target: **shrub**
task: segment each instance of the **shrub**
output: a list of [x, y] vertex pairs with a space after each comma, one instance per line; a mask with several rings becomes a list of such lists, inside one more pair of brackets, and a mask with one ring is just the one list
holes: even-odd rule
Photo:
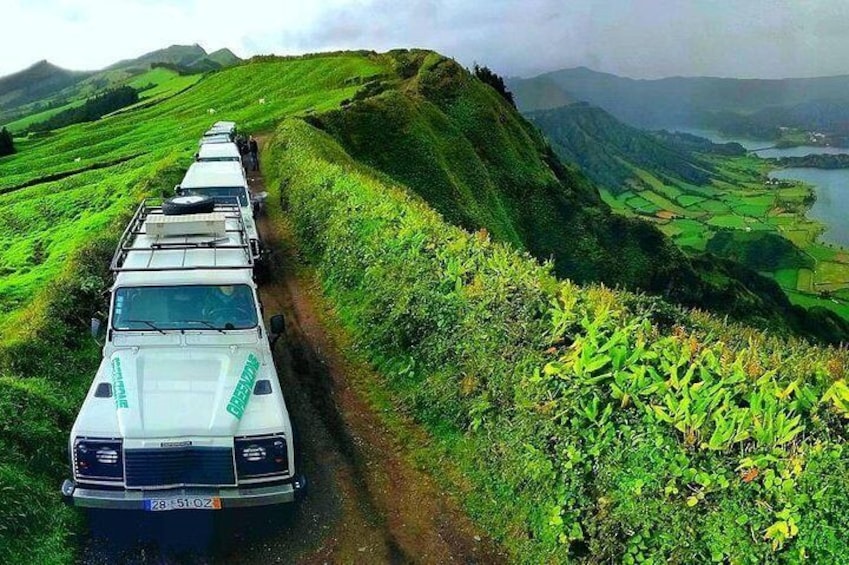
[[431, 432], [475, 485], [466, 501], [471, 513], [523, 561], [654, 562], [794, 562], [805, 556], [818, 562], [834, 561], [848, 541], [842, 522], [849, 505], [840, 485], [845, 479], [845, 417], [849, 415], [849, 388], [845, 383], [847, 351], [815, 347], [663, 304], [657, 300], [593, 285], [581, 287], [553, 278], [549, 266], [491, 240], [485, 232], [470, 233], [451, 226], [406, 188], [353, 161], [330, 136], [299, 121], [287, 121], [279, 128], [264, 162], [270, 186], [279, 186], [298, 235], [343, 323], [385, 377], [391, 390]]

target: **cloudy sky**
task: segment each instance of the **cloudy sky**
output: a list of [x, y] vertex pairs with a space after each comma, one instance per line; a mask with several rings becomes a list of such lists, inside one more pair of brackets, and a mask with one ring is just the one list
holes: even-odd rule
[[849, 74], [849, 1], [839, 0], [268, 0], [0, 0], [0, 75], [11, 73], [43, 59], [70, 69], [94, 69], [168, 45], [199, 43], [209, 51], [227, 46], [242, 57], [260, 53], [293, 54], [326, 50], [364, 48], [379, 50], [413, 46], [435, 49], [467, 65], [479, 61], [508, 76], [527, 76], [554, 69], [580, 65], [633, 77], [692, 75], [774, 77]]

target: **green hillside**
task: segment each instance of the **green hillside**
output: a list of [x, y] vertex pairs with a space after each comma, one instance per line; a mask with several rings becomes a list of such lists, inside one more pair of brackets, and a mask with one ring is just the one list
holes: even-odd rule
[[[693, 135], [663, 131], [651, 133], [625, 125], [600, 108], [580, 103], [560, 108], [530, 112], [525, 115], [543, 132], [555, 151], [564, 161], [577, 164], [598, 186], [603, 199], [617, 213], [650, 221], [690, 255], [708, 252], [744, 265], [775, 280], [793, 303], [832, 311], [849, 320], [849, 285], [843, 284], [849, 277], [849, 256], [818, 241], [823, 225], [805, 215], [814, 201], [811, 189], [796, 183], [771, 184], [766, 178], [772, 164], [747, 154], [740, 144], [716, 144]], [[839, 330], [831, 336], [838, 341], [843, 339]], [[693, 260], [711, 264], [710, 257]]]
[[[458, 65], [440, 56], [415, 53], [402, 56], [400, 76], [393, 82], [376, 82], [338, 111], [314, 118], [315, 124], [336, 136], [351, 155], [412, 188], [451, 222], [473, 230], [482, 228], [542, 260], [553, 259], [555, 272], [576, 282], [597, 282], [663, 294], [672, 301], [728, 313], [759, 324], [785, 329], [791, 328], [835, 343], [849, 336], [849, 324], [828, 310], [818, 310], [812, 315], [801, 308], [794, 308], [777, 284], [740, 265], [718, 259], [690, 260], [653, 226], [637, 219], [612, 214], [607, 204], [600, 201], [598, 190], [575, 170], [563, 166], [539, 133], [492, 90], [473, 78]], [[647, 149], [656, 160], [665, 159], [678, 173], [704, 181], [705, 165], [700, 160], [686, 161], [672, 149], [639, 133], [627, 141], [648, 139], [631, 154]]]
[[[31, 124], [44, 121], [60, 112], [80, 106], [88, 99], [107, 90], [127, 85], [139, 90], [141, 98], [158, 99], [177, 92], [198, 80], [201, 73], [216, 70], [238, 64], [241, 60], [226, 48], [209, 54], [199, 45], [186, 46], [174, 45], [167, 48], [150, 52], [139, 57], [118, 62], [100, 71], [90, 72], [80, 72], [66, 71], [43, 61], [26, 70], [0, 79], [0, 122], [13, 132], [22, 132]], [[164, 64], [170, 68], [157, 67]]]
[[712, 163], [690, 152], [682, 151], [641, 130], [625, 125], [600, 108], [584, 103], [578, 103], [553, 109], [526, 113], [527, 118], [537, 125], [550, 141], [555, 152], [566, 161], [578, 164], [583, 172], [598, 185], [616, 194], [632, 189], [639, 190], [650, 186], [640, 175], [641, 170], [647, 170], [660, 182], [702, 186], [708, 184], [716, 169]]
[[264, 166], [275, 200], [280, 197], [344, 327], [354, 336], [358, 354], [366, 354], [385, 376], [386, 394], [430, 429], [436, 446], [420, 459], [453, 491], [456, 468], [461, 469], [469, 513], [510, 550], [509, 561], [523, 563], [708, 563], [796, 563], [804, 557], [818, 563], [840, 563], [847, 543], [845, 481], [849, 467], [844, 436], [846, 351], [817, 349], [792, 339], [775, 338], [698, 313], [684, 313], [647, 298], [592, 285], [582, 287], [553, 279], [550, 269], [478, 232], [473, 234], [449, 225], [406, 186], [359, 162], [327, 134], [294, 119], [279, 128]]
[[16, 73], [0, 78], [0, 122], [4, 122], [8, 117], [20, 112], [20, 109], [41, 100], [49, 97], [62, 90], [78, 83], [92, 74], [90, 73], [69, 71], [55, 66], [46, 61], [41, 61], [28, 68]]
[[[433, 457], [424, 462], [449, 491], [458, 472], [467, 511], [521, 562], [792, 562], [802, 554], [822, 563], [838, 561], [847, 543], [845, 417], [849, 412], [846, 350], [815, 347], [786, 335], [790, 320], [764, 280], [721, 262], [692, 264], [659, 231], [642, 221], [613, 215], [584, 176], [560, 164], [539, 133], [494, 91], [447, 58], [426, 51], [328, 54], [296, 58], [261, 58], [208, 76], [160, 102], [20, 141], [16, 154], [0, 160], [0, 450], [11, 455], [0, 460], [0, 562], [71, 563], [80, 514], [61, 505], [56, 490], [66, 471], [66, 435], [100, 354], [84, 332], [108, 282], [105, 264], [126, 216], [143, 196], [167, 194], [191, 159], [200, 134], [216, 119], [233, 119], [243, 131], [274, 133], [262, 158], [273, 221], [291, 221], [343, 329], [386, 379], [380, 392], [427, 429]], [[685, 311], [657, 299], [597, 284], [653, 288], [682, 301], [708, 298], [773, 324], [777, 333], [765, 334], [704, 313]]]

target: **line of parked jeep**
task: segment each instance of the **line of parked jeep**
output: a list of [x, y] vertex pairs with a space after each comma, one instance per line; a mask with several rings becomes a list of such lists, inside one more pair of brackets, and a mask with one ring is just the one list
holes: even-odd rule
[[142, 202], [120, 239], [111, 264], [114, 277], [107, 323], [92, 320], [92, 334], [103, 341], [103, 359], [72, 429], [69, 441], [72, 477], [63, 483], [62, 492], [68, 502], [81, 507], [151, 511], [204, 510], [285, 503], [299, 499], [307, 483], [295, 466], [299, 463], [293, 429], [272, 358], [272, 343], [286, 331], [282, 315], [272, 316], [266, 329], [255, 277], [263, 253], [253, 215], [264, 197], [251, 196], [238, 149], [234, 143], [236, 123], [219, 122], [203, 135], [196, 159], [176, 189], [176, 195], [162, 202]]

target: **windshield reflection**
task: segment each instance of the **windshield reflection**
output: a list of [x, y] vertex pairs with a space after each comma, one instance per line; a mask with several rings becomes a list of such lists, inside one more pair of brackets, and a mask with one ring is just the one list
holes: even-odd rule
[[116, 330], [152, 330], [159, 331], [185, 329], [209, 329], [222, 330], [255, 328], [258, 322], [254, 296], [250, 286], [243, 285], [209, 285], [141, 287], [123, 287], [116, 290], [113, 310], [112, 327]]

